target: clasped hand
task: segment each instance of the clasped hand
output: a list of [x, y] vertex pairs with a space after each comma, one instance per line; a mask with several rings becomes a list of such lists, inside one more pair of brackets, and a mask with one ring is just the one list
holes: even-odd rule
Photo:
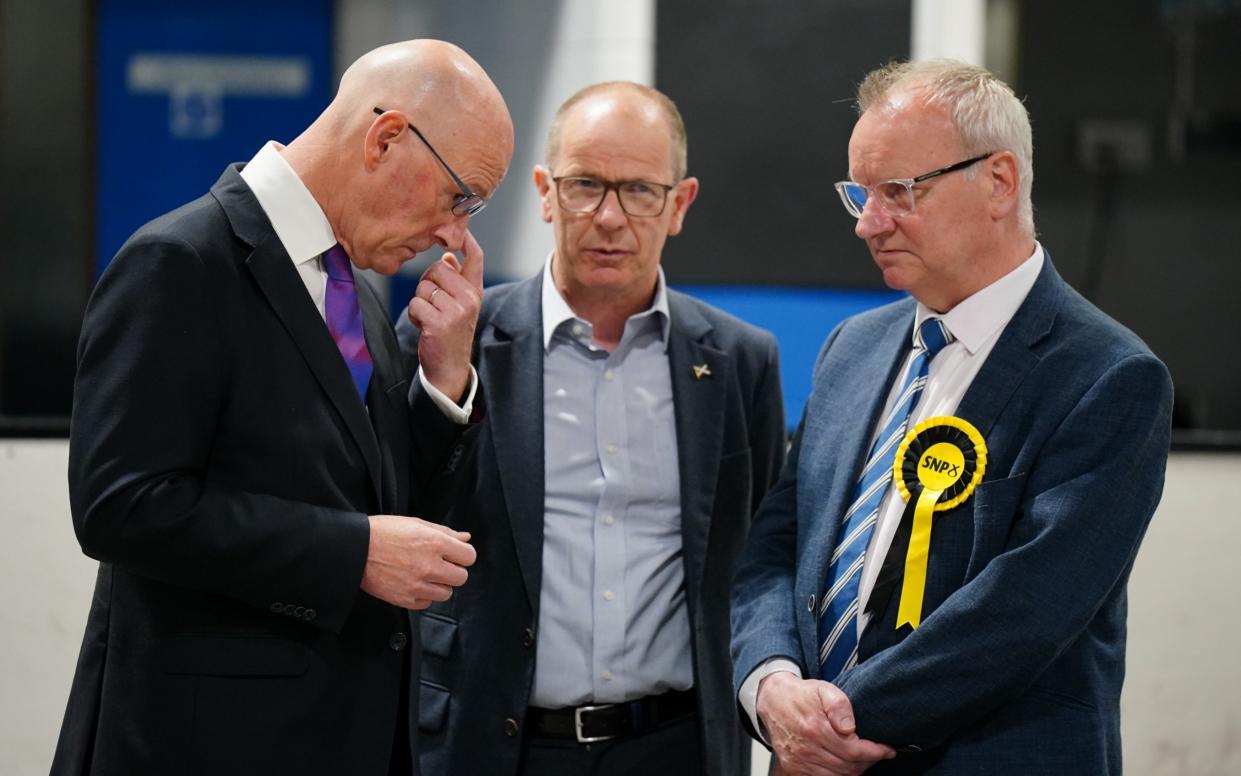
[[857, 735], [851, 703], [841, 690], [826, 681], [802, 679], [792, 673], [780, 671], [764, 678], [759, 686], [756, 709], [759, 720], [766, 729], [776, 760], [773, 773], [789, 776], [827, 776], [860, 774], [876, 762], [896, 756], [894, 748], [861, 738]]

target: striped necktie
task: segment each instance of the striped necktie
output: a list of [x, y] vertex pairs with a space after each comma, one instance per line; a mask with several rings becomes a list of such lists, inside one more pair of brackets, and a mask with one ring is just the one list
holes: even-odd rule
[[325, 297], [325, 320], [330, 332], [348, 367], [361, 398], [365, 402], [367, 389], [373, 369], [373, 362], [365, 341], [363, 320], [349, 258], [343, 248], [338, 244], [322, 254], [324, 268], [328, 276]]
[[926, 383], [930, 360], [954, 338], [938, 318], [925, 320], [914, 335], [914, 354], [903, 377], [902, 386], [892, 407], [880, 425], [880, 430], [870, 451], [838, 533], [838, 543], [831, 557], [825, 584], [826, 592], [820, 604], [818, 625], [820, 678], [833, 682], [841, 672], [856, 663], [858, 639], [857, 627], [859, 583], [866, 549], [878, 518], [880, 505], [892, 478], [893, 455], [905, 433], [909, 416], [919, 399]]

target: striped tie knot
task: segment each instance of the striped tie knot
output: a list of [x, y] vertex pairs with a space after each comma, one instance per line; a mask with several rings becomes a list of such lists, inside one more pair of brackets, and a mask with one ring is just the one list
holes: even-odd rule
[[933, 358], [948, 344], [952, 343], [955, 338], [939, 318], [927, 318], [915, 332], [914, 347], [926, 350], [929, 358]]

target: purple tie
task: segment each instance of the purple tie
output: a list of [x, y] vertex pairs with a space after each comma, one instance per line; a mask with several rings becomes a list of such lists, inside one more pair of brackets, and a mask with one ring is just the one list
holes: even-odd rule
[[328, 276], [325, 301], [325, 317], [328, 328], [349, 369], [361, 398], [365, 402], [367, 389], [373, 369], [373, 362], [365, 341], [362, 315], [348, 256], [343, 248], [338, 244], [322, 254], [323, 264]]

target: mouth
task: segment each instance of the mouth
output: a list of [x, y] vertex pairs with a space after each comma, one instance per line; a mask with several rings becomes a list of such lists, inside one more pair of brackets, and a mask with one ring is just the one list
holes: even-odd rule
[[629, 255], [629, 251], [618, 248], [589, 248], [583, 252], [596, 260], [609, 261], [614, 261]]

